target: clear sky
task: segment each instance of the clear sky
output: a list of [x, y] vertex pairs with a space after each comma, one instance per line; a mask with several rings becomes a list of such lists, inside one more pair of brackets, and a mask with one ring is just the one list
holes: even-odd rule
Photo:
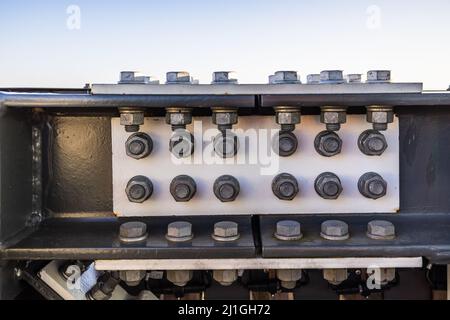
[[341, 69], [348, 73], [364, 73], [370, 69], [392, 69], [394, 81], [421, 81], [429, 89], [447, 89], [450, 84], [450, 0], [409, 1], [405, 0], [343, 0], [339, 1], [261, 0], [153, 0], [108, 1], [104, 0], [0, 0], [0, 87], [11, 86], [80, 87], [87, 83], [116, 83], [120, 70], [138, 70], [164, 81], [166, 71], [187, 70], [202, 83], [209, 83], [214, 70], [235, 70], [241, 83], [266, 83], [269, 74], [281, 69], [298, 70], [304, 81], [308, 73], [317, 73], [325, 69]]

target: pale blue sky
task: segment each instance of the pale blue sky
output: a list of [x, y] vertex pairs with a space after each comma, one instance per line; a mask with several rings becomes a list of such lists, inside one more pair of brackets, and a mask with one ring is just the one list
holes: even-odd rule
[[[349, 73], [364, 73], [370, 69], [392, 69], [395, 81], [422, 81], [428, 89], [446, 89], [450, 84], [450, 16], [450, 0], [409, 1], [405, 0], [345, 0], [341, 1], [249, 0], [195, 0], [191, 1], [173, 0], [157, 1], [131, 0], [127, 1], [87, 0], [56, 1], [44, 0], [0, 0], [0, 86], [27, 86], [80, 87], [87, 83], [116, 83], [120, 70], [138, 70], [164, 80], [165, 72], [172, 70], [186, 70], [203, 83], [210, 83], [212, 70], [236, 70], [241, 83], [265, 83], [269, 74], [282, 69], [298, 70], [304, 80], [308, 73], [317, 73], [325, 69], [341, 69]], [[67, 26], [69, 16], [66, 9], [71, 5], [77, 5], [81, 11], [80, 29], [70, 30]]]

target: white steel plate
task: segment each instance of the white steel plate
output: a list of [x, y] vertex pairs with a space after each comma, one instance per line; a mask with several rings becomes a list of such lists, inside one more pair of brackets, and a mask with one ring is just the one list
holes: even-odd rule
[[[200, 215], [275, 214], [360, 213], [378, 213], [397, 212], [399, 208], [399, 134], [397, 118], [385, 133], [389, 147], [381, 157], [370, 157], [362, 154], [357, 146], [359, 134], [372, 126], [366, 120], [364, 115], [349, 115], [339, 134], [344, 142], [342, 153], [336, 157], [327, 158], [319, 155], [314, 148], [314, 140], [317, 134], [324, 130], [324, 125], [320, 123], [318, 116], [302, 116], [302, 123], [295, 132], [299, 140], [299, 149], [292, 157], [280, 158], [272, 153], [271, 157], [258, 157], [259, 162], [252, 164], [204, 163], [211, 160], [201, 155], [211, 154], [211, 138], [219, 133], [209, 117], [197, 118], [195, 123], [187, 128], [195, 135], [196, 148], [193, 159], [184, 160], [192, 163], [180, 164], [173, 158], [168, 149], [169, 139], [172, 133], [164, 118], [148, 118], [140, 131], [150, 134], [154, 143], [153, 153], [147, 159], [137, 160], [129, 158], [125, 151], [125, 143], [129, 135], [125, 131], [118, 118], [112, 118], [113, 187], [114, 212], [119, 216]], [[373, 171], [380, 174], [388, 183], [388, 191], [386, 196], [377, 200], [367, 199], [358, 192], [357, 183], [362, 174]], [[330, 170], [340, 177], [344, 190], [338, 200], [324, 200], [317, 195], [314, 189], [314, 181], [319, 174]], [[293, 174], [299, 180], [300, 194], [292, 201], [280, 201], [272, 193], [271, 184], [275, 175], [282, 172]], [[144, 175], [151, 179], [154, 185], [154, 194], [149, 200], [142, 204], [129, 203], [125, 191], [127, 181], [137, 175]], [[236, 201], [229, 203], [222, 203], [214, 196], [213, 185], [216, 178], [227, 173], [239, 179], [242, 191]], [[170, 194], [169, 187], [173, 178], [182, 174], [188, 175], [196, 180], [198, 189], [195, 198], [187, 203], [177, 203]], [[237, 129], [254, 129], [265, 138], [277, 134], [278, 127], [273, 117], [267, 116], [240, 117]], [[241, 146], [237, 157], [242, 161], [243, 155], [254, 156], [259, 152], [246, 150], [255, 144], [250, 143], [244, 149], [245, 139], [242, 132], [237, 131]], [[259, 145], [271, 145], [271, 138], [266, 138]], [[264, 137], [264, 132], [257, 129], [270, 129]], [[206, 135], [202, 139], [202, 131]]]

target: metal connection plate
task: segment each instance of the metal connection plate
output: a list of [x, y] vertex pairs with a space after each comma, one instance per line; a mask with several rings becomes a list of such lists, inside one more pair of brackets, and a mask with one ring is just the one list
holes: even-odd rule
[[163, 260], [159, 259], [155, 260], [99, 260], [95, 261], [95, 266], [96, 270], [231, 270], [235, 269], [244, 270], [279, 269], [322, 269], [365, 268], [373, 267], [384, 268], [420, 268], [424, 265], [421, 257], [401, 258], [354, 258], [314, 258], [282, 259], [265, 259], [261, 258], [249, 259], [208, 259], [194, 260], [190, 259], [182, 260]]
[[[118, 117], [112, 119], [113, 186], [114, 213], [119, 216], [194, 215], [297, 214], [338, 213], [397, 212], [399, 208], [399, 135], [398, 120], [391, 124], [385, 133], [389, 147], [381, 157], [370, 157], [362, 154], [357, 146], [357, 141], [360, 134], [371, 126], [366, 120], [364, 115], [349, 115], [339, 134], [343, 141], [342, 154], [329, 158], [319, 155], [314, 148], [314, 140], [317, 134], [325, 129], [318, 116], [304, 116], [295, 133], [299, 141], [299, 148], [293, 156], [281, 158], [272, 151], [272, 137], [280, 130], [272, 116], [240, 117], [235, 132], [239, 136], [240, 148], [237, 156], [229, 162], [224, 163], [220, 157], [214, 154], [212, 140], [219, 133], [209, 117], [194, 118], [194, 123], [187, 128], [195, 135], [195, 152], [193, 157], [181, 161], [173, 157], [169, 151], [169, 141], [172, 131], [163, 118], [148, 118], [140, 130], [152, 136], [154, 144], [153, 153], [145, 159], [135, 160], [126, 156], [125, 143], [129, 135], [120, 124]], [[357, 187], [358, 180], [365, 172], [378, 172], [388, 182], [388, 192], [386, 196], [377, 200], [367, 199], [360, 194]], [[344, 190], [338, 200], [325, 200], [318, 196], [314, 188], [314, 181], [320, 173], [332, 171], [340, 177]], [[300, 193], [293, 201], [282, 201], [274, 196], [271, 187], [273, 177], [282, 172], [286, 172], [296, 176], [299, 181]], [[131, 178], [141, 174], [152, 180], [154, 187], [153, 196], [143, 204], [130, 203], [125, 193], [126, 185]], [[225, 174], [235, 176], [240, 181], [241, 191], [236, 201], [229, 203], [222, 203], [214, 196], [213, 189], [214, 180]], [[173, 178], [182, 174], [191, 176], [197, 182], [197, 194], [189, 203], [177, 203], [170, 194], [169, 187]]]
[[[146, 223], [149, 236], [145, 242], [136, 244], [122, 244], [119, 240], [119, 229], [121, 224], [130, 220], [128, 219], [104, 218], [57, 218], [44, 221], [38, 230], [14, 246], [0, 252], [0, 258], [11, 259], [51, 260], [56, 259], [79, 259], [83, 260], [98, 259], [170, 259], [177, 258], [181, 259], [220, 258], [254, 258], [256, 253], [250, 216], [242, 217], [230, 217], [155, 217], [138, 220]], [[169, 242], [166, 238], [167, 225], [175, 221], [187, 221], [192, 223], [194, 236], [191, 241], [176, 243]], [[212, 238], [214, 224], [225, 220], [233, 221], [239, 224], [240, 239], [232, 242], [217, 242]]]
[[422, 83], [353, 83], [351, 84], [279, 84], [275, 85], [267, 84], [243, 84], [198, 85], [181, 85], [183, 84], [171, 85], [137, 84], [92, 84], [92, 94], [104, 94], [151, 95], [248, 95], [271, 94], [280, 94], [284, 95], [297, 94], [359, 94], [382, 93], [421, 93], [423, 88]]
[[[312, 216], [308, 215], [296, 216], [264, 216], [260, 218], [260, 224], [262, 247], [262, 257], [267, 258], [338, 257], [351, 257], [355, 256], [376, 257], [380, 256], [387, 257], [413, 257], [422, 256], [434, 261], [448, 261], [450, 256], [448, 231], [450, 227], [450, 214], [406, 214], [352, 215], [326, 216], [322, 215]], [[331, 219], [336, 219], [346, 222], [349, 226], [350, 239], [342, 241], [332, 241], [323, 239], [320, 235], [322, 222]], [[303, 235], [303, 239], [296, 241], [280, 241], [274, 237], [277, 222], [285, 219], [294, 220], [300, 222]], [[392, 222], [396, 229], [396, 238], [392, 240], [373, 240], [366, 235], [367, 225], [372, 220], [386, 220]]]

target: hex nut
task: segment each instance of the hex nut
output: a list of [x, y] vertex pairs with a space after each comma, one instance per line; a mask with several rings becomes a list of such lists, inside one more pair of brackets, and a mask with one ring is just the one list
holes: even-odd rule
[[185, 129], [176, 129], [173, 133], [169, 141], [169, 150], [173, 156], [179, 159], [191, 157], [190, 156], [194, 153], [195, 149], [195, 143], [193, 134]]
[[358, 141], [358, 146], [361, 152], [366, 155], [371, 156], [381, 156], [385, 152], [388, 147], [387, 141], [384, 135], [378, 131], [374, 130], [366, 130], [359, 136]]
[[281, 131], [274, 136], [272, 144], [273, 151], [281, 157], [288, 157], [292, 155], [297, 151], [298, 147], [298, 140], [296, 136], [293, 132], [289, 131]]
[[337, 155], [341, 153], [343, 143], [339, 136], [335, 132], [329, 131], [321, 131], [317, 136], [314, 143], [316, 151], [321, 155], [327, 157], [331, 157]]
[[239, 82], [238, 81], [235, 77], [236, 73], [232, 71], [216, 71], [218, 72], [214, 72], [212, 76], [212, 84], [236, 84]]
[[333, 285], [338, 285], [347, 280], [348, 278], [348, 270], [346, 269], [324, 269], [323, 272], [323, 276], [326, 281]]
[[295, 289], [296, 285], [297, 285], [297, 281], [301, 280], [303, 276], [303, 273], [301, 269], [293, 269], [289, 270], [281, 269], [283, 270], [278, 270], [276, 271], [277, 277], [280, 281], [281, 282], [281, 286], [286, 289], [291, 290]]
[[278, 240], [285, 241], [293, 241], [300, 240], [303, 236], [302, 232], [301, 231], [301, 225], [299, 222], [290, 220], [282, 220], [284, 221], [279, 221], [276, 226], [276, 231], [274, 235]]
[[130, 222], [124, 223], [120, 226], [119, 237], [121, 241], [126, 243], [135, 242], [139, 242], [143, 241], [147, 239], [147, 226], [145, 223], [141, 222], [133, 221], [134, 222]]
[[190, 84], [194, 81], [193, 80], [189, 73], [185, 71], [171, 71], [173, 72], [168, 72], [166, 75], [166, 84]]
[[172, 242], [184, 242], [192, 240], [194, 236], [192, 230], [192, 224], [188, 222], [182, 221], [179, 221], [171, 223], [168, 226], [168, 231], [166, 237], [166, 239]]
[[358, 188], [361, 194], [367, 198], [375, 200], [385, 196], [387, 192], [387, 182], [378, 174], [373, 172], [369, 172], [360, 177], [358, 184]]
[[338, 241], [342, 240], [346, 240], [350, 238], [348, 226], [345, 222], [337, 220], [329, 220], [324, 222], [323, 222], [321, 226], [321, 237], [328, 240], [334, 240]]
[[214, 270], [213, 272], [213, 276], [214, 280], [221, 284], [223, 286], [231, 286], [238, 278], [238, 270]]
[[390, 240], [394, 239], [396, 235], [395, 232], [395, 228], [394, 224], [388, 221], [380, 220], [376, 220], [368, 222], [367, 236], [372, 239], [377, 240]]
[[338, 84], [343, 83], [345, 82], [343, 76], [343, 71], [339, 70], [325, 70], [320, 73], [320, 83], [331, 84]]
[[390, 82], [391, 80], [391, 71], [389, 70], [372, 70], [367, 72], [367, 82], [370, 83], [377, 83]]
[[297, 179], [293, 175], [286, 173], [281, 173], [274, 178], [272, 184], [272, 190], [274, 194], [278, 199], [283, 200], [290, 201], [294, 199], [298, 195], [299, 191], [299, 187]]
[[322, 107], [321, 110], [321, 114], [320, 119], [321, 123], [325, 124], [328, 131], [339, 131], [341, 127], [341, 123], [342, 124], [346, 123], [347, 119], [347, 111], [345, 108], [331, 107]]
[[299, 109], [289, 110], [279, 110], [275, 109], [276, 113], [276, 123], [280, 125], [295, 125], [300, 123], [301, 121], [301, 113]]
[[233, 109], [213, 109], [212, 120], [213, 124], [218, 125], [220, 130], [225, 129], [229, 129], [234, 125], [238, 123], [238, 115], [237, 110]]
[[318, 176], [315, 181], [315, 189], [318, 195], [325, 199], [330, 200], [334, 200], [338, 198], [342, 192], [343, 188], [340, 180], [338, 176], [333, 173], [329, 172], [325, 172]]
[[240, 192], [240, 186], [239, 181], [235, 178], [229, 175], [225, 175], [218, 178], [215, 182], [213, 187], [215, 196], [222, 202], [230, 202], [235, 201], [238, 196]]
[[383, 131], [387, 130], [388, 124], [394, 122], [394, 112], [392, 107], [386, 106], [379, 106], [373, 105], [375, 106], [367, 106], [367, 115], [366, 117], [368, 122], [373, 124], [373, 130]]
[[221, 221], [223, 222], [216, 223], [214, 226], [214, 232], [212, 236], [214, 240], [220, 241], [223, 242], [228, 242], [238, 240], [240, 236], [237, 223], [230, 221]]
[[166, 111], [166, 123], [176, 128], [177, 127], [184, 127], [192, 123], [192, 112], [190, 109], [182, 108], [167, 108]]
[[193, 271], [183, 270], [168, 270], [166, 276], [168, 281], [179, 287], [183, 287], [187, 285], [188, 282], [192, 280], [193, 276]]
[[129, 201], [135, 203], [142, 203], [149, 199], [153, 193], [153, 185], [150, 179], [144, 176], [136, 176], [131, 179], [128, 183], [125, 191], [127, 195]]
[[301, 83], [300, 78], [298, 75], [297, 71], [278, 71], [273, 75], [269, 76], [269, 83], [272, 84], [294, 84]]
[[170, 185], [170, 192], [176, 202], [187, 202], [191, 200], [195, 195], [197, 191], [197, 187], [196, 183], [192, 177], [185, 175], [181, 175], [176, 177], [172, 181]]
[[228, 158], [233, 158], [237, 154], [239, 147], [239, 140], [236, 134], [228, 130], [220, 133], [214, 138], [213, 143], [215, 153], [220, 157], [225, 159]]
[[125, 127], [126, 132], [138, 132], [140, 128], [140, 126], [144, 124], [145, 118], [144, 111], [140, 110], [133, 109], [121, 108], [120, 110], [119, 108], [120, 114], [120, 124]]
[[126, 142], [125, 146], [126, 148], [126, 152], [127, 156], [137, 160], [143, 159], [147, 157], [152, 153], [153, 149], [153, 141], [151, 137], [147, 134], [138, 132], [131, 135]]
[[128, 286], [133, 287], [138, 286], [145, 277], [146, 276], [146, 272], [145, 270], [129, 271], [125, 271], [121, 270], [120, 272], [119, 270], [119, 276], [120, 280], [124, 281]]

